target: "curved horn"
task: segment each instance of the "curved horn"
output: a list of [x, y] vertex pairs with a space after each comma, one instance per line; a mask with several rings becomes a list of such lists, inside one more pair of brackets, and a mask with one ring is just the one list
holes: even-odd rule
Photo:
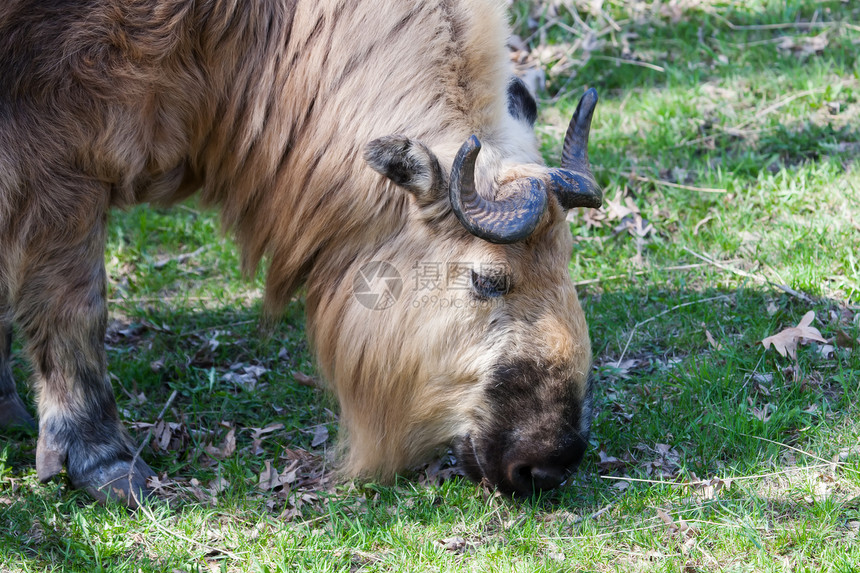
[[561, 164], [561, 169], [550, 169], [550, 188], [557, 196], [562, 206], [566, 209], [577, 207], [599, 208], [602, 204], [602, 193], [590, 169], [587, 148], [591, 122], [598, 99], [597, 91], [592, 87], [582, 96], [570, 122], [563, 145]]
[[461, 147], [454, 161], [449, 184], [449, 197], [453, 211], [463, 226], [472, 234], [490, 242], [504, 244], [520, 241], [528, 237], [534, 230], [541, 216], [546, 208], [547, 196], [544, 182], [536, 178], [521, 178], [503, 185], [501, 189], [506, 197], [499, 201], [486, 200], [477, 193], [474, 176], [476, 160], [482, 144], [473, 134]]

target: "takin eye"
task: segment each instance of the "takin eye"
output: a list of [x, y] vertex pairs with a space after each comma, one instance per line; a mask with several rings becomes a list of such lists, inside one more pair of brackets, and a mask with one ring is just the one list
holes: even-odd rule
[[505, 295], [511, 291], [511, 281], [509, 275], [498, 273], [484, 275], [476, 273], [473, 269], [471, 272], [471, 287], [474, 294], [477, 298], [484, 300], [499, 297]]

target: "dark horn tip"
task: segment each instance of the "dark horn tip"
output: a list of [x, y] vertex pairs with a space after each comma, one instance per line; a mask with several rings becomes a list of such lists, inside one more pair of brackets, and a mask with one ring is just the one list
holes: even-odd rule
[[475, 154], [476, 151], [480, 151], [482, 145], [480, 141], [477, 136], [473, 134], [467, 139], [461, 147], [459, 151], [458, 155], [470, 155]]
[[597, 104], [599, 97], [596, 88], [592, 87], [587, 90], [582, 96], [581, 101], [585, 100], [589, 106], [593, 106]]
[[462, 145], [455, 158], [455, 169], [467, 163], [470, 164], [470, 169], [474, 170], [474, 165], [478, 155], [482, 147], [480, 140], [475, 135], [471, 135]]
[[595, 88], [589, 88], [581, 98], [574, 113], [566, 134], [562, 150], [561, 165], [562, 169], [552, 171], [550, 189], [555, 192], [564, 208], [584, 207], [599, 208], [602, 203], [602, 193], [593, 176], [588, 159], [588, 141], [592, 117], [598, 101], [598, 95]]
[[589, 88], [581, 98], [574, 113], [573, 120], [581, 130], [588, 128], [594, 111], [598, 102], [598, 94], [595, 88]]
[[603, 200], [603, 193], [590, 171], [586, 172], [575, 172], [564, 169], [550, 169], [549, 187], [556, 195], [564, 209], [583, 207], [590, 208], [601, 208]]

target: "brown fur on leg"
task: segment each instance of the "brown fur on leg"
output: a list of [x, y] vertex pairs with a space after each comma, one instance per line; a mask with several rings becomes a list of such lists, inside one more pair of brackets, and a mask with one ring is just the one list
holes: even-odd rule
[[79, 211], [70, 224], [77, 229], [87, 229], [72, 240], [73, 234], [52, 229], [58, 236], [45, 232], [31, 249], [26, 244], [17, 275], [20, 279], [15, 301], [16, 321], [27, 341], [27, 349], [34, 367], [40, 422], [37, 450], [37, 472], [40, 480], [45, 481], [56, 475], [64, 463], [73, 486], [87, 491], [101, 501], [113, 497], [128, 505], [136, 506], [129, 492], [133, 489], [138, 497], [145, 493], [145, 481], [154, 472], [140, 460], [132, 466], [134, 444], [120, 422], [113, 393], [106, 370], [106, 358], [103, 345], [106, 323], [104, 250], [105, 204], [103, 214], [89, 214], [90, 222], [85, 221], [86, 214]]
[[35, 421], [27, 411], [17, 392], [11, 370], [11, 353], [12, 331], [8, 313], [0, 305], [0, 430], [16, 428], [31, 431], [36, 431]]

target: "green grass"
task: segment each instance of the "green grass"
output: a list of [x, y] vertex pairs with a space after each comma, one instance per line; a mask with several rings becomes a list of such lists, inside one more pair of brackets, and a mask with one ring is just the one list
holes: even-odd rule
[[[799, 347], [797, 362], [763, 349], [760, 341], [816, 311], [815, 327], [830, 341], [841, 331], [860, 338], [860, 28], [860, 6], [855, 2], [782, 1], [638, 3], [616, 0], [589, 12], [584, 1], [576, 18], [557, 3], [513, 3], [516, 32], [528, 39], [548, 76], [538, 128], [548, 162], [556, 163], [565, 124], [585, 86], [598, 87], [601, 99], [592, 129], [591, 161], [609, 200], [632, 211], [605, 208], [605, 216], [577, 212], [571, 222], [576, 242], [569, 272], [579, 286], [594, 345], [599, 407], [587, 461], [567, 488], [536, 500], [509, 500], [456, 477], [437, 484], [430, 471], [406, 476], [392, 486], [325, 482], [331, 439], [312, 448], [321, 426], [336, 435], [336, 407], [321, 392], [292, 382], [294, 372], [315, 374], [304, 333], [303, 300], [294, 300], [281, 323], [264, 333], [257, 327], [262, 281], [241, 278], [236, 250], [218, 231], [217, 217], [191, 203], [166, 211], [141, 206], [113, 217], [107, 256], [113, 324], [108, 353], [120, 407], [128, 423], [154, 421], [174, 390], [177, 394], [164, 419], [173, 424], [162, 448], [145, 450], [144, 458], [167, 479], [162, 494], [173, 501], [146, 513], [99, 506], [61, 483], [37, 484], [31, 437], [0, 442], [0, 571], [860, 571], [860, 350], [839, 348], [824, 355], [816, 344]], [[263, 490], [257, 486], [267, 460], [281, 473], [297, 459], [301, 462], [291, 490]], [[235, 430], [236, 450], [218, 459], [229, 429]], [[19, 360], [15, 372], [26, 395], [27, 366]], [[652, 227], [640, 237], [630, 228], [641, 220]], [[281, 423], [256, 442], [253, 430]]]

